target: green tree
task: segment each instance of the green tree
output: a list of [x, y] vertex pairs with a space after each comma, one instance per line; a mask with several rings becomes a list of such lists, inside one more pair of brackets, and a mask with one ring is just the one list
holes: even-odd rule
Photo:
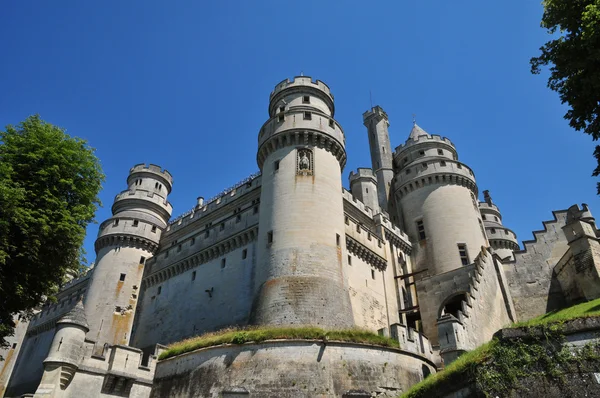
[[7, 125], [6, 131], [0, 132], [0, 346], [6, 346], [6, 338], [14, 333], [13, 315], [18, 314], [28, 314], [46, 298], [52, 298], [68, 273], [77, 273], [81, 267], [84, 253], [82, 245], [87, 225], [94, 220], [95, 211], [100, 204], [98, 196], [104, 178], [99, 161], [85, 141], [66, 134], [64, 130], [43, 121], [36, 115], [28, 118], [17, 126]]
[[[590, 134], [596, 141], [600, 136], [600, 0], [543, 0], [544, 11], [541, 26], [555, 37], [540, 47], [541, 55], [531, 59], [532, 74], [539, 74], [541, 66], [550, 66], [550, 75], [547, 86], [558, 93], [562, 102], [568, 104], [569, 108], [564, 117], [575, 130]], [[596, 146], [594, 155], [599, 165], [594, 169], [593, 176], [600, 176], [600, 146]], [[598, 192], [600, 195], [600, 183], [598, 183]]]

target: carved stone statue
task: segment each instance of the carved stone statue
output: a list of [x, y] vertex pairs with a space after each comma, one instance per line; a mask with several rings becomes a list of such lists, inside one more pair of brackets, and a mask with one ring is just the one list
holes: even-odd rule
[[307, 153], [306, 151], [302, 151], [299, 156], [299, 170], [310, 170], [310, 161], [307, 155]]

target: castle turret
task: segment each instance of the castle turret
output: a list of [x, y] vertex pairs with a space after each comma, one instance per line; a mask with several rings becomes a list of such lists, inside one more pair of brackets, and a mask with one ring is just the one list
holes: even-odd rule
[[[356, 173], [351, 171], [349, 178], [351, 194], [371, 209], [376, 210], [379, 208], [379, 203], [377, 185], [377, 180], [371, 168], [359, 168]], [[378, 214], [378, 211], [374, 212]]]
[[416, 261], [414, 268], [417, 272], [427, 270], [429, 275], [437, 275], [470, 264], [487, 243], [476, 198], [478, 190], [472, 170], [466, 165], [458, 160], [458, 154], [452, 142], [446, 138], [429, 134], [415, 124], [406, 142], [397, 148], [394, 157], [395, 168], [397, 172], [395, 176], [395, 194], [399, 201], [401, 214], [407, 233], [415, 243]]
[[95, 246], [97, 258], [85, 300], [86, 313], [90, 323], [89, 338], [96, 341], [96, 348], [101, 349], [104, 344], [128, 344], [142, 276], [145, 262], [157, 249], [162, 231], [167, 227], [167, 223], [172, 211], [172, 206], [166, 199], [172, 188], [172, 175], [158, 166], [140, 164], [132, 168], [127, 179], [128, 189], [116, 195], [112, 209], [113, 216], [101, 224]]
[[320, 81], [313, 82], [310, 77], [300, 76], [291, 81], [285, 80], [276, 86], [270, 97], [269, 112], [270, 118], [260, 130], [257, 161], [262, 174], [262, 183], [257, 258], [256, 293], [251, 322], [258, 324], [293, 324], [320, 325], [326, 327], [347, 327], [354, 324], [347, 287], [347, 278], [341, 261], [345, 256], [345, 228], [343, 211], [341, 173], [346, 161], [344, 132], [334, 118], [334, 102], [328, 86]]
[[56, 332], [52, 341], [48, 355], [44, 361], [44, 372], [35, 397], [41, 396], [46, 397], [61, 397], [61, 391], [65, 389], [71, 381], [80, 364], [84, 354], [84, 343], [86, 334], [89, 330], [82, 301], [80, 300], [72, 310], [58, 320], [56, 324]]
[[488, 190], [484, 192], [484, 202], [479, 202], [479, 207], [489, 244], [493, 252], [503, 259], [512, 260], [514, 257], [513, 252], [519, 250], [519, 246], [516, 234], [511, 230], [505, 227], [502, 223], [502, 217], [499, 208], [493, 202]]
[[368, 131], [369, 142], [372, 164], [372, 168], [376, 175], [378, 188], [378, 198], [381, 209], [387, 212], [392, 212], [388, 207], [389, 196], [391, 191], [391, 184], [394, 175], [393, 170], [393, 157], [388, 130], [389, 124], [389, 120], [385, 111], [380, 106], [376, 106], [363, 114], [363, 121]]

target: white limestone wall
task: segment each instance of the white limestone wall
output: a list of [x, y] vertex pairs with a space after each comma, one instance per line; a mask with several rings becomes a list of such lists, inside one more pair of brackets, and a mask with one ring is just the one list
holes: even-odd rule
[[[314, 175], [302, 176], [296, 174], [297, 148], [288, 146], [275, 151], [268, 156], [263, 166], [259, 232], [257, 244], [258, 261], [256, 284], [258, 295], [253, 314], [253, 322], [260, 324], [313, 324], [328, 327], [345, 327], [353, 325], [352, 316], [347, 288], [347, 280], [342, 259], [345, 254], [344, 221], [340, 164], [332, 154], [324, 149], [312, 147], [314, 158]], [[276, 161], [280, 162], [278, 171], [274, 166]]]
[[375, 332], [382, 328], [387, 328], [389, 324], [384, 285], [384, 273], [373, 267], [356, 255], [349, 253], [351, 260], [351, 264], [346, 265], [348, 274], [350, 299], [355, 325], [358, 327], [368, 329]]
[[9, 385], [5, 394], [6, 397], [13, 397], [28, 393], [33, 394], [36, 390], [43, 374], [43, 361], [46, 357], [53, 340], [55, 331], [52, 327], [51, 329], [39, 334], [25, 338], [20, 354], [17, 359]]
[[[254, 269], [256, 261], [255, 243], [241, 247], [213, 260], [190, 269], [145, 289], [143, 295], [136, 321], [136, 328], [132, 344], [136, 347], [146, 349], [158, 343], [167, 344], [210, 331], [214, 331], [230, 326], [247, 324], [252, 304], [253, 292]], [[223, 258], [226, 266], [221, 267]], [[246, 250], [246, 259], [242, 258]], [[211, 290], [210, 295], [206, 290]]]
[[[430, 275], [446, 272], [462, 266], [457, 244], [466, 244], [469, 255], [469, 261], [473, 262], [481, 247], [487, 245], [485, 237], [481, 230], [479, 222], [479, 211], [473, 203], [471, 192], [468, 188], [457, 185], [445, 185], [431, 184], [414, 190], [403, 196], [401, 200], [401, 205], [407, 231], [410, 236], [418, 241], [414, 246], [418, 252], [416, 268], [417, 272], [428, 267]], [[416, 221], [423, 219], [427, 239], [419, 242]]]
[[[118, 246], [108, 246], [98, 250], [96, 263], [90, 284], [84, 300], [84, 306], [90, 329], [87, 337], [98, 342], [97, 346], [101, 346], [105, 343], [112, 344], [128, 344], [140, 287], [144, 266], [140, 261], [142, 257], [147, 259], [152, 255], [149, 251], [138, 247]], [[121, 281], [121, 274], [125, 274], [125, 279]]]
[[24, 341], [28, 325], [27, 320], [20, 320], [18, 316], [14, 316], [15, 327], [14, 331], [14, 335], [6, 338], [8, 345], [9, 346], [0, 350], [0, 355], [3, 359], [0, 363], [0, 397], [3, 397], [20, 351]]
[[[310, 93], [295, 93], [293, 94], [289, 94], [280, 100], [275, 103], [276, 114], [280, 112], [280, 107], [285, 107], [285, 110], [310, 106], [311, 108], [315, 108], [322, 112], [328, 116], [332, 116], [332, 113], [327, 103], [320, 98], [314, 95], [310, 95]], [[309, 96], [309, 104], [304, 103], [304, 96]]]

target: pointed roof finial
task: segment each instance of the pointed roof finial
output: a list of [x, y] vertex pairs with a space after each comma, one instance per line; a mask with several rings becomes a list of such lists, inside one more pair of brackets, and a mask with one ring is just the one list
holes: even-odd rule
[[416, 114], [413, 113], [412, 115], [413, 117], [413, 126], [416, 126]]
[[303, 72], [301, 69], [300, 76], [304, 76], [303, 73]]

